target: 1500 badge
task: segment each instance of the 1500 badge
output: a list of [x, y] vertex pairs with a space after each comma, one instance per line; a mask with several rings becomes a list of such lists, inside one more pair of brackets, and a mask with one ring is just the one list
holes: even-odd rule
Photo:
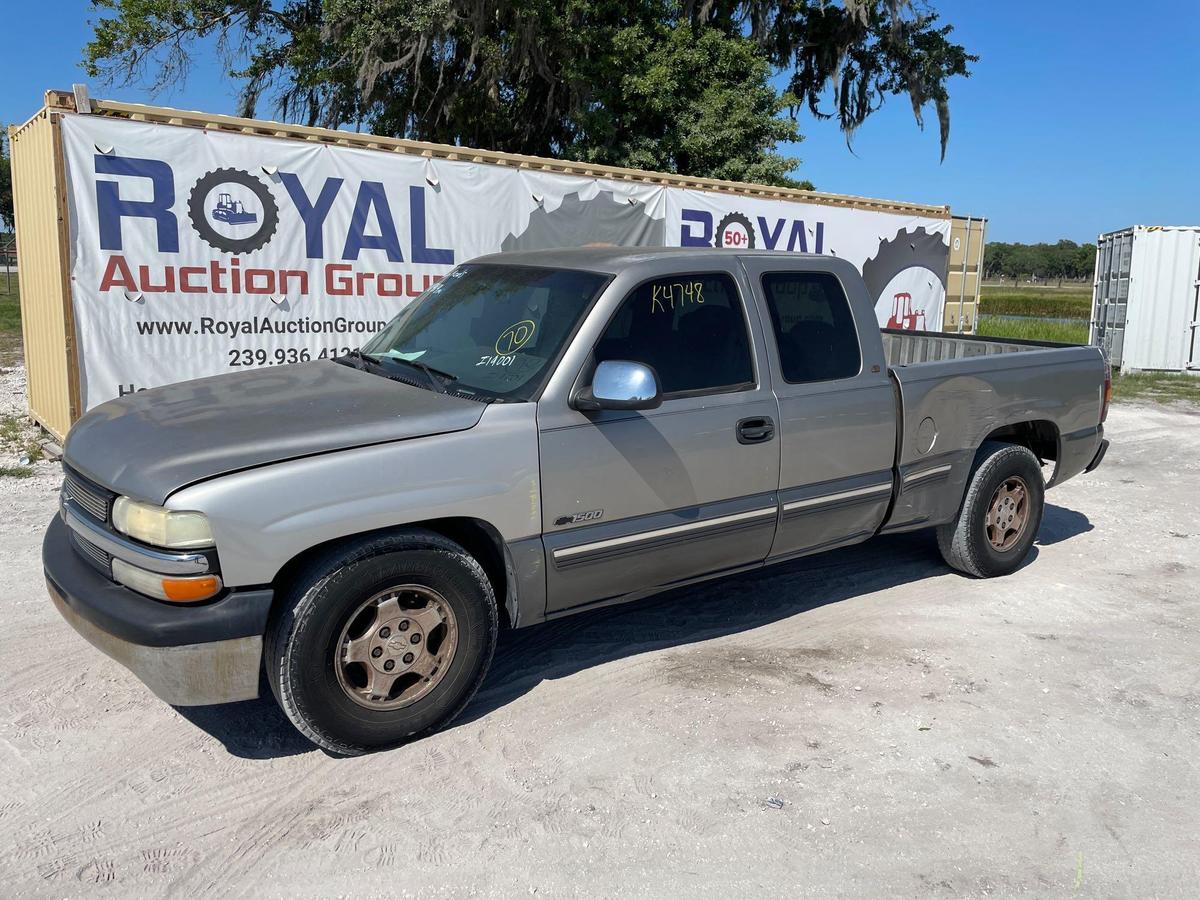
[[561, 526], [581, 523], [600, 519], [603, 515], [603, 509], [598, 509], [569, 515], [561, 516], [554, 521], [555, 526]]

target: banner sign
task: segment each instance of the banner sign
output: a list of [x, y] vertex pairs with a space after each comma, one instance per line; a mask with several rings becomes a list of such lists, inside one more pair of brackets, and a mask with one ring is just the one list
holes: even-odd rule
[[679, 246], [707, 246], [835, 255], [854, 264], [862, 273], [870, 294], [875, 298], [877, 319], [881, 327], [941, 331], [951, 223], [948, 219], [916, 218], [903, 215], [792, 201], [733, 196], [712, 192], [675, 189], [667, 193], [668, 232]]
[[69, 187], [72, 293], [85, 409], [131, 391], [245, 368], [336, 356], [361, 345], [409, 302], [463, 261], [494, 252], [604, 243], [625, 246], [718, 246], [835, 254], [860, 266], [875, 297], [881, 325], [937, 329], [941, 322], [950, 221], [779, 200], [764, 200], [656, 185], [183, 127], [77, 115], [61, 120]]

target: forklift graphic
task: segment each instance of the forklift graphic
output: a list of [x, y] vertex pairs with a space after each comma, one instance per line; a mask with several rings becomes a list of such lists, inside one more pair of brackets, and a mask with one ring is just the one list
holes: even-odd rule
[[892, 314], [887, 324], [887, 328], [906, 330], [925, 330], [925, 314], [924, 310], [913, 311], [911, 294], [906, 291], [894, 294]]
[[236, 225], [256, 222], [258, 218], [256, 213], [246, 211], [241, 200], [233, 200], [230, 193], [221, 191], [218, 195], [217, 203], [211, 214], [214, 220]]

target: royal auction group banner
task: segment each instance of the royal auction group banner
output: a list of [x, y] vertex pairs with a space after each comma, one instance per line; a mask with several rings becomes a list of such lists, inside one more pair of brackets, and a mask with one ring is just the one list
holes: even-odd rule
[[409, 302], [460, 263], [494, 252], [605, 243], [626, 246], [717, 246], [840, 255], [860, 267], [876, 300], [881, 326], [940, 329], [950, 221], [749, 197], [265, 137], [80, 115], [63, 117], [62, 129], [69, 186], [72, 294], [85, 409], [131, 391], [244, 368], [336, 356], [361, 345]]

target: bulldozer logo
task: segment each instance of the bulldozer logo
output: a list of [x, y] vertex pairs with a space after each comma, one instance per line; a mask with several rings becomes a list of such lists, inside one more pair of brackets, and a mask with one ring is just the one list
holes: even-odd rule
[[278, 227], [279, 213], [277, 204], [269, 188], [258, 178], [243, 170], [222, 167], [199, 178], [189, 194], [188, 213], [192, 226], [200, 237], [213, 248], [230, 253], [244, 253], [260, 249], [270, 241]]
[[894, 294], [892, 312], [886, 325], [887, 328], [906, 330], [926, 330], [926, 313], [922, 308], [914, 311], [911, 293], [902, 291]]
[[256, 213], [246, 211], [243, 202], [239, 200], [233, 200], [231, 194], [227, 192], [220, 192], [214, 209], [211, 214], [213, 219], [231, 224], [243, 224], [257, 221], [258, 217]]

